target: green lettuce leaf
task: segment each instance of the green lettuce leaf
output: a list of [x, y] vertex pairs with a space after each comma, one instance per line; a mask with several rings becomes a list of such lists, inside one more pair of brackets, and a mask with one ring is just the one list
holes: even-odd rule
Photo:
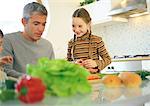
[[78, 94], [87, 94], [91, 92], [91, 86], [88, 82], [87, 77], [90, 73], [84, 68], [76, 64], [74, 64], [62, 59], [50, 60], [49, 59], [44, 57], [45, 58], [40, 58], [36, 64], [28, 64], [27, 67], [27, 74], [28, 74], [35, 77], [41, 78], [47, 87], [47, 93], [48, 95], [52, 95], [56, 96], [65, 97]]

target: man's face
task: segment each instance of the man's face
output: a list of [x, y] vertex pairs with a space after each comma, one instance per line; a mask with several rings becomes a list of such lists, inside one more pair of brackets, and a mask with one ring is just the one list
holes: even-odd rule
[[36, 13], [32, 13], [34, 14], [28, 19], [30, 20], [23, 19], [22, 22], [24, 26], [25, 29], [23, 30], [25, 30], [23, 34], [25, 37], [26, 38], [29, 40], [34, 42], [40, 39], [42, 35], [45, 28], [46, 20], [47, 16], [39, 14], [35, 12]]

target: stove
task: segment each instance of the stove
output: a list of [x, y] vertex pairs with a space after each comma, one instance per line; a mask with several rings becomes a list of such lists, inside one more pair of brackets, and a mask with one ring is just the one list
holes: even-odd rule
[[150, 57], [150, 54], [144, 54], [142, 55], [127, 55], [117, 56], [117, 55], [112, 58], [114, 59], [127, 58], [132, 58], [145, 57]]
[[[135, 60], [133, 61], [127, 61], [129, 60], [125, 61], [114, 61], [104, 69], [103, 68], [102, 73], [113, 73], [118, 72], [116, 73], [123, 71], [133, 71], [142, 70], [143, 68], [143, 66], [144, 62], [136, 60], [138, 61]], [[145, 54], [143, 55], [129, 55], [115, 56], [111, 59], [115, 59], [113, 60], [117, 59], [122, 59], [135, 58], [150, 57], [150, 54]]]

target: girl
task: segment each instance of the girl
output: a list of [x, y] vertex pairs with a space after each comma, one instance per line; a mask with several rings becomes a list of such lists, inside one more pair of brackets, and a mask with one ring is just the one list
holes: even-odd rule
[[91, 29], [91, 19], [89, 13], [84, 8], [80, 8], [75, 11], [72, 16], [72, 29], [74, 33], [74, 38], [69, 41], [68, 44], [67, 60], [70, 61], [74, 61], [79, 64], [83, 66], [88, 69], [91, 73], [96, 73], [103, 69], [108, 65], [111, 63], [111, 59], [105, 47], [101, 37], [96, 36], [92, 34]]

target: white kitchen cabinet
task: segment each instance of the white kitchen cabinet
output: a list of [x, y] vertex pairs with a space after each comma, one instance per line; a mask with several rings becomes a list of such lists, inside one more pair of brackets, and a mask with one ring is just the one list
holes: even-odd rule
[[150, 71], [150, 60], [143, 60], [142, 63], [142, 68], [143, 70], [147, 70]]
[[85, 8], [89, 13], [92, 19], [93, 26], [98, 25], [106, 25], [116, 22], [128, 22], [128, 19], [124, 18], [114, 17], [108, 15], [111, 8], [111, 0], [101, 0], [96, 2], [80, 7], [81, 8]]

